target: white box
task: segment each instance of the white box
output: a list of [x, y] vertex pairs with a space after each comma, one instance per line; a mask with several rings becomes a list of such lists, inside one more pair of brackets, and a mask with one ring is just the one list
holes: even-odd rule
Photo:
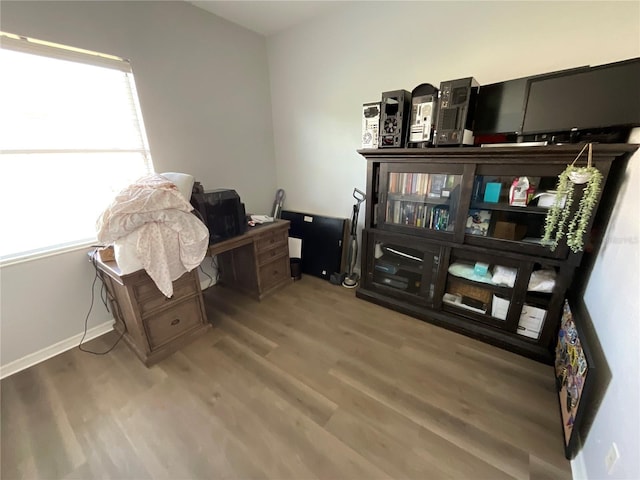
[[492, 302], [492, 316], [501, 320], [506, 320], [507, 315], [510, 303], [508, 300], [501, 298], [494, 294]]
[[521, 335], [536, 339], [539, 338], [546, 315], [546, 310], [541, 308], [531, 306], [531, 305], [524, 304], [522, 310], [519, 321], [517, 333]]
[[[548, 191], [546, 192], [542, 192], [534, 196], [534, 198], [538, 198], [538, 207], [545, 208], [551, 208], [555, 204], [557, 193], [554, 191]], [[566, 201], [566, 195], [561, 197], [559, 207], [563, 209]]]

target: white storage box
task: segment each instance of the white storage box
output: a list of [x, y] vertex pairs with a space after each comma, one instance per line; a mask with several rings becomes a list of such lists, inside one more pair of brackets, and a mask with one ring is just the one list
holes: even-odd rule
[[492, 305], [492, 316], [501, 320], [506, 320], [507, 315], [510, 303], [509, 300], [504, 299], [493, 294]]
[[519, 321], [517, 333], [521, 335], [536, 339], [539, 338], [544, 322], [547, 313], [545, 309], [539, 308], [524, 304], [522, 310]]

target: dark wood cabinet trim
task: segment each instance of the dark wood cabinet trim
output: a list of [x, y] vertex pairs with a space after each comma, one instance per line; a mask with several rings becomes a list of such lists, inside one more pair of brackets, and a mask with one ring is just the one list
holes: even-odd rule
[[[356, 292], [358, 297], [501, 347], [546, 363], [551, 363], [563, 301], [572, 283], [575, 270], [580, 264], [583, 254], [571, 252], [565, 244], [561, 244], [554, 252], [535, 244], [465, 234], [464, 229], [469, 208], [491, 207], [478, 202], [472, 205], [472, 192], [475, 175], [518, 176], [533, 170], [543, 176], [557, 176], [567, 164], [573, 163], [583, 144], [531, 147], [391, 149], [357, 150], [367, 161], [367, 203], [361, 263], [363, 281]], [[386, 224], [383, 210], [387, 197], [387, 174], [392, 171], [462, 174], [461, 193], [453, 232], [427, 231], [418, 227], [395, 224]], [[443, 303], [442, 299], [447, 287], [449, 265], [456, 252], [463, 252], [465, 257], [499, 264], [517, 266], [518, 272], [514, 286], [504, 290], [504, 294], [511, 293], [509, 312], [505, 322]], [[387, 242], [397, 242], [419, 250], [439, 248], [439, 264], [434, 280], [435, 285], [433, 302], [427, 305], [415, 296], [372, 286], [375, 263], [373, 245], [376, 240]], [[613, 163], [626, 161], [639, 145], [632, 144], [595, 144], [593, 150], [593, 161], [604, 177], [604, 188], [599, 200], [606, 197], [609, 204], [618, 192], [606, 182]], [[548, 311], [538, 340], [517, 333], [522, 308], [526, 304], [543, 307]], [[532, 293], [527, 290], [532, 271], [539, 266], [555, 268], [557, 273], [555, 287], [552, 293]], [[530, 215], [546, 215], [546, 211], [532, 206], [528, 211], [501, 205], [495, 209], [511, 213], [525, 212]], [[489, 291], [502, 292], [500, 288], [488, 288]], [[589, 229], [597, 215], [593, 214]], [[579, 202], [579, 194], [574, 203]]]

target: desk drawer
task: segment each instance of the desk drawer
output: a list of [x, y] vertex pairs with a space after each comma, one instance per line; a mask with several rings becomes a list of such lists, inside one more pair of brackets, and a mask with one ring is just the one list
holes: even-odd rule
[[152, 350], [167, 343], [181, 335], [203, 323], [201, 310], [199, 300], [199, 296], [176, 303], [173, 307], [144, 319], [145, 329], [146, 329], [149, 343]]
[[272, 261], [279, 257], [284, 255], [288, 255], [288, 244], [281, 243], [261, 252], [257, 253], [257, 265], [263, 265]]
[[288, 245], [288, 230], [285, 228], [269, 231], [262, 234], [256, 240], [256, 251], [260, 253], [273, 248], [279, 245]]
[[190, 272], [185, 274], [173, 282], [173, 296], [170, 298], [165, 297], [163, 293], [159, 290], [153, 281], [149, 276], [148, 281], [133, 286], [134, 293], [140, 309], [141, 315], [143, 315], [158, 308], [169, 306], [191, 295], [197, 293], [197, 286], [194, 281], [192, 273]]
[[273, 261], [259, 267], [259, 275], [261, 291], [263, 292], [275, 285], [290, 278], [290, 267], [288, 255], [280, 257]]

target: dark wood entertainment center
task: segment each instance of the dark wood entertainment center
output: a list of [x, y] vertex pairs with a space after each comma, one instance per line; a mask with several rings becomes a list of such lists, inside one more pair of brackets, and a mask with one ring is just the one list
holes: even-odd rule
[[[563, 240], [554, 252], [540, 243], [548, 208], [531, 202], [522, 207], [509, 204], [509, 188], [514, 178], [527, 176], [535, 184], [537, 192], [554, 188], [557, 177], [577, 156], [583, 145], [400, 149], [396, 148], [358, 150], [367, 160], [367, 195], [365, 227], [362, 233], [361, 282], [356, 293], [358, 297], [546, 363], [551, 364], [564, 300], [584, 253], [573, 253]], [[603, 210], [615, 200], [618, 181], [626, 162], [638, 145], [624, 144], [598, 144], [593, 147], [593, 163], [602, 173], [604, 187], [596, 209]], [[485, 196], [487, 184], [493, 184], [494, 196]], [[579, 195], [572, 208], [579, 205]]]

